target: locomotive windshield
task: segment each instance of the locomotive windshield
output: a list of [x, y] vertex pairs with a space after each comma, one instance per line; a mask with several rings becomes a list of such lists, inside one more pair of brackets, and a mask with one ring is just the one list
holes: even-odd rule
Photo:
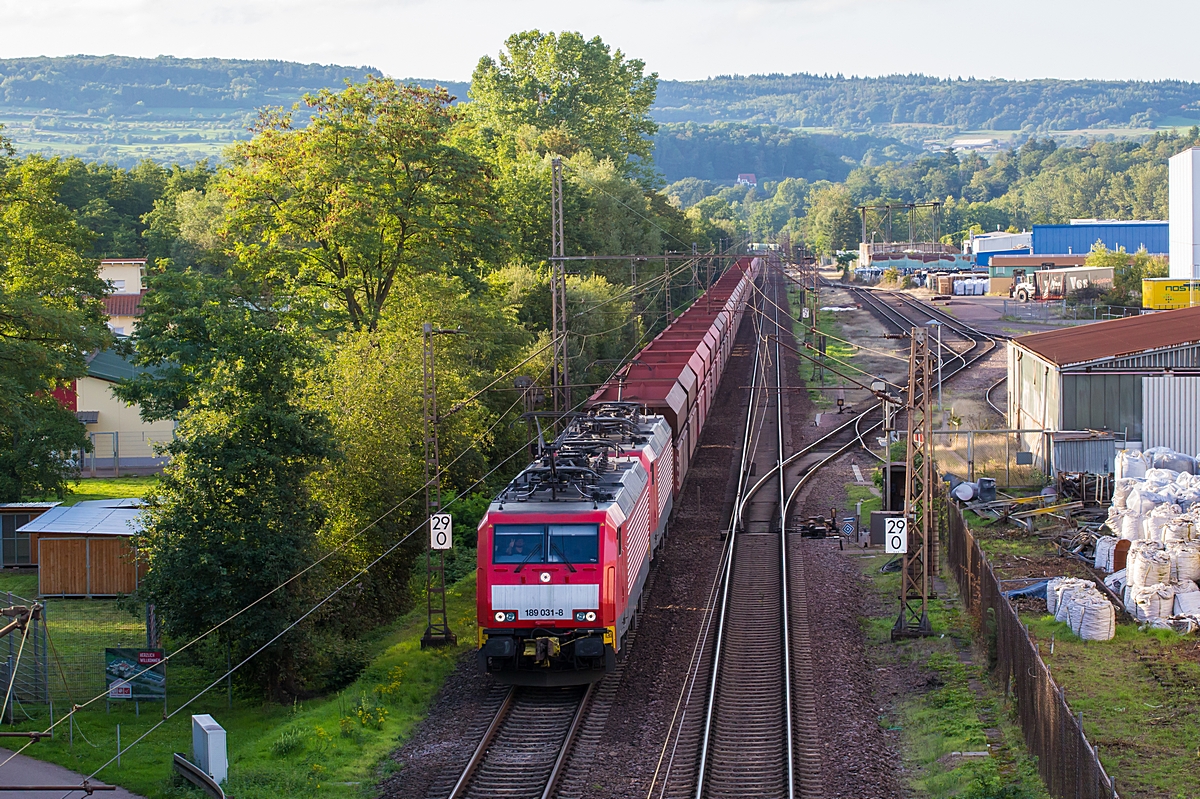
[[598, 525], [574, 524], [570, 525], [548, 525], [550, 541], [550, 562], [566, 562], [574, 564], [598, 562]]
[[598, 564], [599, 528], [596, 524], [546, 525], [533, 525], [499, 524], [494, 527], [493, 542], [493, 563], [535, 564], [548, 563]]

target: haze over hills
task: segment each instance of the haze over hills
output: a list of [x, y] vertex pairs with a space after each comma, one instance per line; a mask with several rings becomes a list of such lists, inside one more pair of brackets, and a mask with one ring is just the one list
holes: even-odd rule
[[[656, 143], [659, 165], [669, 181], [688, 176], [730, 181], [736, 172], [757, 170], [766, 177], [838, 178], [870, 152], [883, 159], [901, 158], [965, 132], [980, 132], [1003, 141], [1051, 134], [1061, 138], [1142, 136], [1157, 128], [1200, 124], [1200, 82], [947, 80], [918, 75], [897, 75], [872, 78], [800, 75], [722, 76], [702, 81], [661, 81], [652, 115], [664, 125]], [[70, 56], [0, 60], [0, 122], [21, 151], [37, 151], [131, 164], [142, 158], [165, 162], [217, 157], [228, 143], [244, 136], [261, 106], [290, 106], [307, 93], [380, 72], [375, 68], [252, 60]], [[417, 79], [423, 85], [441, 84], [457, 97], [465, 100], [468, 83]], [[788, 128], [805, 128], [810, 136]]]

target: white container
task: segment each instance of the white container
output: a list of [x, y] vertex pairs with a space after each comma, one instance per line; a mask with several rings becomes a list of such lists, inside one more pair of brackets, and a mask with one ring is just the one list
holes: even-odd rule
[[193, 763], [210, 776], [219, 784], [225, 783], [228, 775], [227, 746], [226, 731], [209, 714], [192, 715], [193, 729]]

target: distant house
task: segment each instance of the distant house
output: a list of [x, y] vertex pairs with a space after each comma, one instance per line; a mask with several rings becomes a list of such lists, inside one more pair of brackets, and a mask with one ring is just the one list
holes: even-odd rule
[[757, 183], [756, 176], [754, 173], [740, 173], [737, 177], [736, 183], [740, 185], [744, 185], [756, 187]]
[[82, 465], [84, 473], [155, 473], [166, 463], [166, 458], [155, 453], [155, 445], [169, 443], [174, 437], [175, 422], [170, 420], [146, 422], [141, 419], [139, 405], [126, 403], [115, 396], [113, 389], [120, 380], [134, 377], [144, 370], [110, 349], [90, 355], [87, 365], [87, 375], [56, 391], [55, 396], [86, 426], [94, 451], [86, 456]]
[[89, 597], [127, 595], [136, 589], [145, 569], [136, 561], [136, 553], [130, 539], [142, 530], [140, 518], [143, 502], [137, 499], [112, 499], [80, 502], [72, 506], [58, 505], [42, 513], [16, 530], [16, 534], [26, 536], [33, 564], [38, 567], [40, 596], [76, 596]]
[[141, 304], [146, 292], [146, 259], [103, 259], [99, 267], [99, 277], [110, 285], [111, 293], [103, 299], [109, 317], [108, 324], [111, 330], [118, 335], [132, 335], [137, 318], [142, 313]]

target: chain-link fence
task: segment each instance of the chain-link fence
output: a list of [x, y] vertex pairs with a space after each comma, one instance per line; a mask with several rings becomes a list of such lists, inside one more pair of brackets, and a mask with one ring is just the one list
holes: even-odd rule
[[990, 639], [994, 638], [995, 663], [994, 674], [1005, 687], [1005, 691], [1015, 694], [1020, 722], [1028, 748], [1037, 758], [1039, 771], [1052, 796], [1062, 799], [1115, 799], [1117, 795], [1112, 780], [1106, 773], [1095, 750], [1083, 732], [1081, 718], [1073, 714], [1010, 601], [1001, 593], [997, 578], [967, 526], [959, 509], [951, 505], [945, 515], [946, 554], [968, 613], [980, 630]]
[[[47, 666], [47, 644], [46, 631], [42, 619], [34, 617], [28, 620], [24, 629], [14, 629], [0, 640], [0, 705], [5, 696], [9, 696], [9, 703], [0, 708], [0, 719], [9, 720], [13, 713], [13, 704], [44, 703], [49, 693]], [[34, 608], [35, 602], [6, 591], [0, 598], [6, 608]], [[0, 627], [18, 618], [16, 614], [0, 618]]]
[[982, 477], [993, 478], [999, 488], [1024, 487], [1038, 488], [1046, 485], [1048, 477], [1035, 464], [1045, 457], [1039, 449], [1043, 432], [1039, 430], [977, 430], [955, 431], [933, 431], [932, 440], [935, 460], [941, 473], [950, 472], [970, 482]]
[[48, 632], [49, 654], [49, 693], [54, 702], [90, 699], [106, 690], [105, 667], [105, 648], [147, 648], [146, 617], [144, 608], [113, 600], [80, 600], [47, 598], [43, 600], [45, 607], [43, 614]]
[[1092, 322], [1140, 315], [1145, 309], [1134, 307], [1084, 303], [1070, 303], [1064, 300], [1041, 302], [1022, 302], [1010, 300], [1003, 300], [1002, 316], [1004, 320], [1048, 324], [1054, 324], [1070, 322]]

